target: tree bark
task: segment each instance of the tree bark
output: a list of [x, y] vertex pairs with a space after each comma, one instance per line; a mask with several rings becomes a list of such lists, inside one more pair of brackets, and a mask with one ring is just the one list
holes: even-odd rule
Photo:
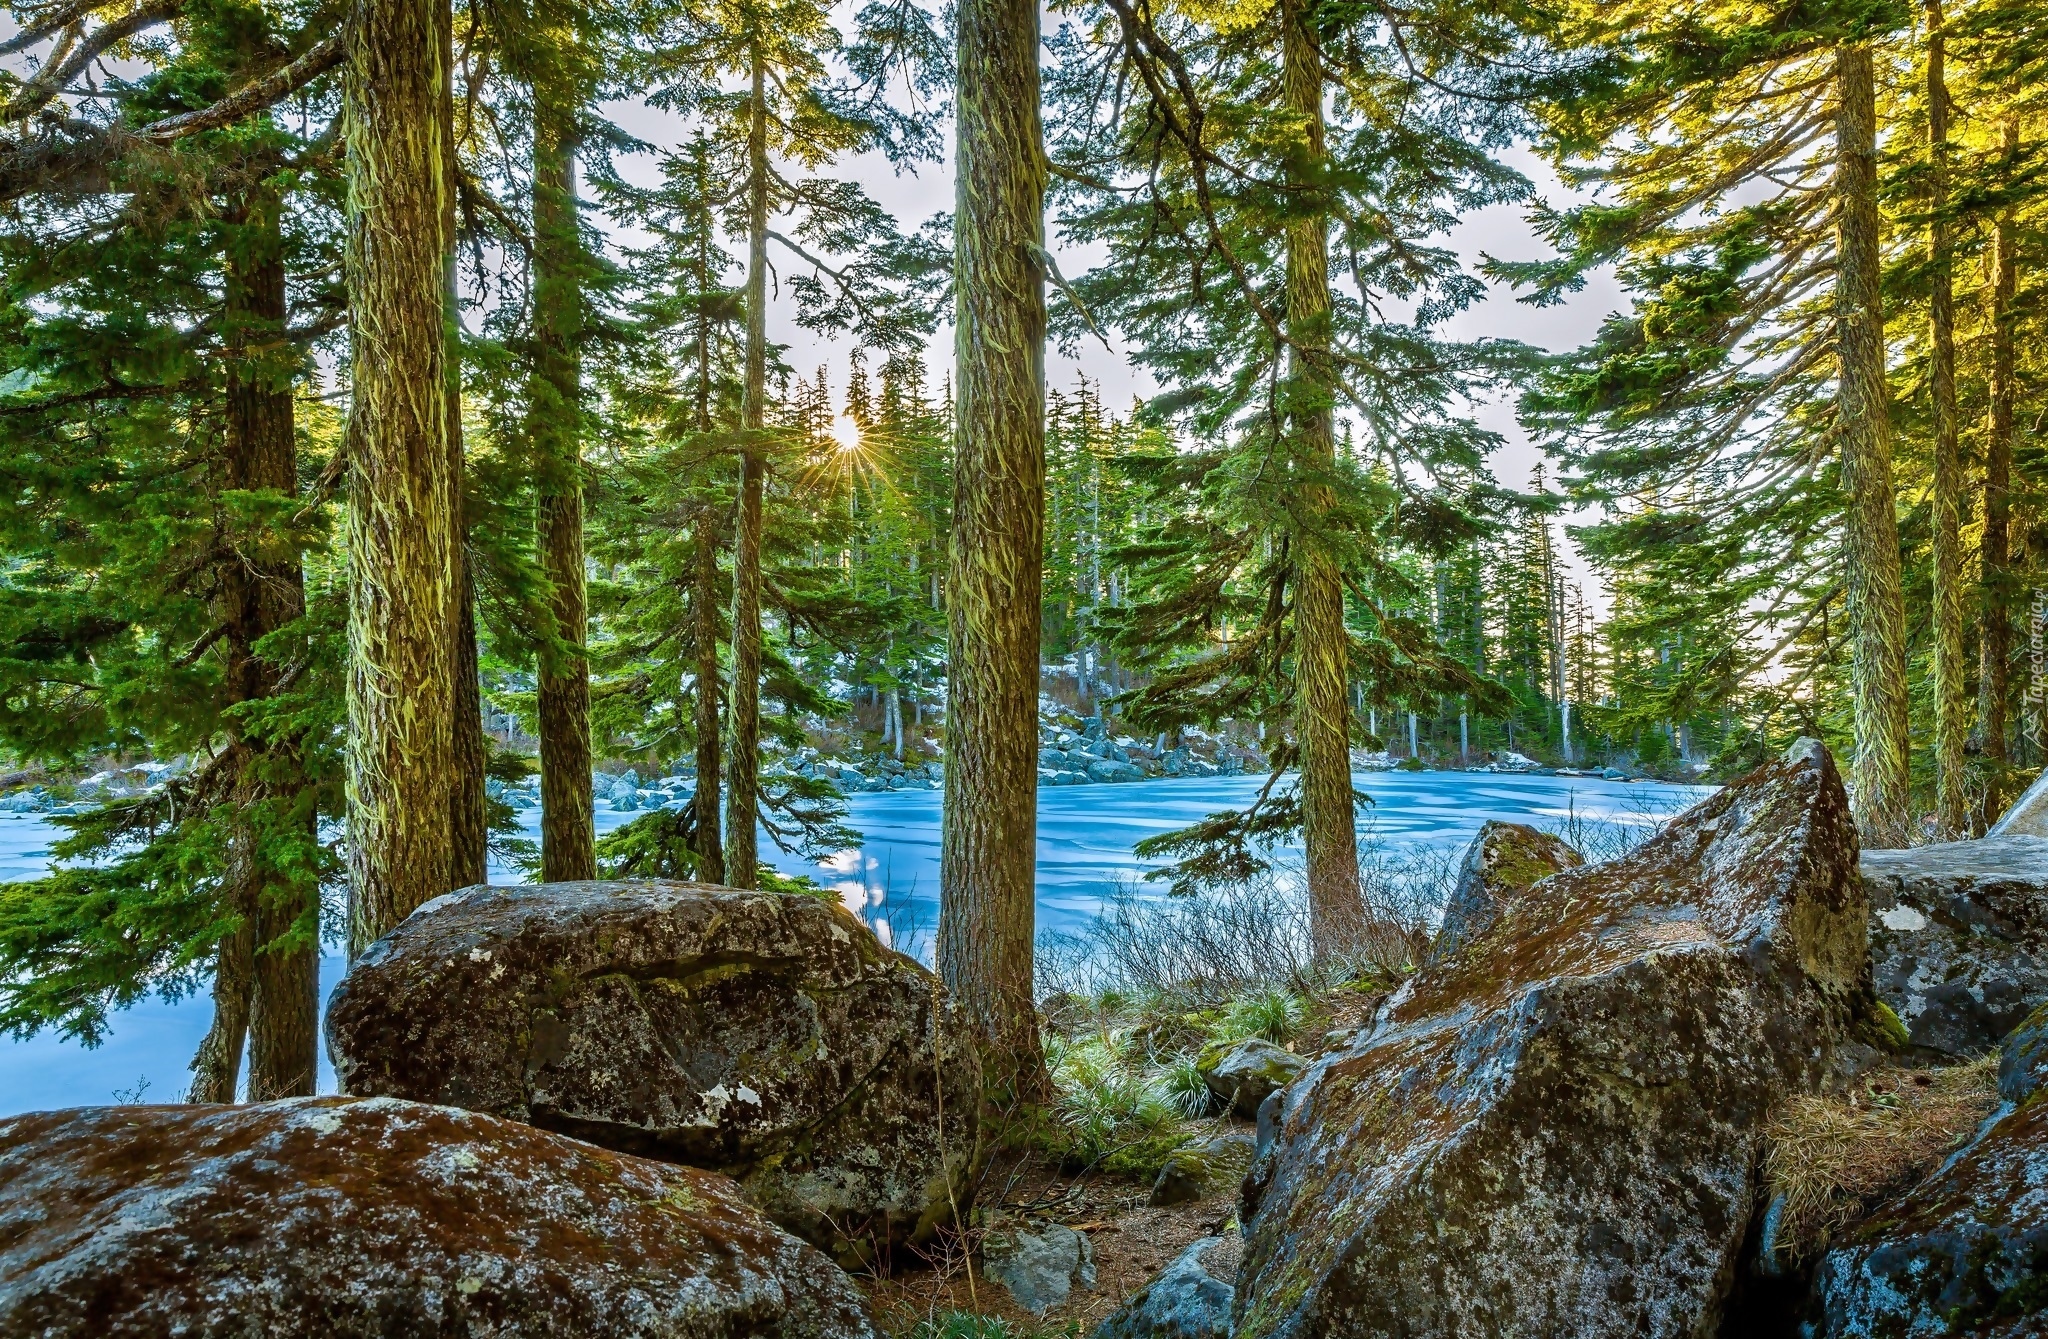
[[576, 106], [556, 89], [536, 83], [533, 218], [535, 242], [534, 328], [536, 368], [531, 384], [529, 432], [534, 446], [540, 556], [560, 645], [542, 650], [538, 689], [542, 816], [542, 873], [547, 882], [596, 878], [588, 664], [583, 654], [587, 619], [583, 541], [580, 439], [581, 252], [575, 196]]
[[696, 853], [699, 861], [699, 878], [708, 883], [723, 883], [726, 878], [720, 828], [720, 775], [721, 769], [718, 583], [718, 519], [716, 510], [708, 506], [701, 509], [694, 529], [695, 569], [692, 602], [696, 664], [696, 788], [693, 798]]
[[955, 241], [956, 345], [954, 508], [947, 591], [949, 641], [938, 964], [946, 989], [963, 1010], [983, 1054], [986, 1080], [994, 1100], [1040, 1101], [1050, 1092], [1034, 1014], [1036, 743], [1045, 460], [1043, 209], [1046, 174], [1040, 117], [1039, 8], [1030, 0], [963, 0], [959, 7]]
[[[1984, 524], [1981, 553], [1979, 719], [1987, 771], [1983, 821], [1987, 826], [2002, 814], [2005, 771], [2009, 758], [2007, 738], [2012, 638], [2010, 615], [2010, 491], [2015, 419], [2015, 345], [2017, 273], [2015, 220], [2006, 210], [1994, 222], [1991, 257], [1989, 400], [1984, 479]], [[2009, 118], [2002, 127], [2003, 151], [2009, 163], [2018, 155], [2017, 123]]]
[[193, 1103], [231, 1103], [236, 1100], [239, 1074], [253, 994], [255, 921], [252, 911], [239, 896], [249, 888], [246, 880], [229, 879], [236, 900], [235, 911], [241, 918], [238, 930], [223, 939], [217, 952], [212, 994], [215, 1014], [191, 1064], [194, 1077], [186, 1101]]
[[[1362, 946], [1364, 914], [1358, 871], [1348, 732], [1349, 646], [1341, 578], [1317, 535], [1296, 537], [1295, 646], [1295, 731], [1301, 752], [1301, 791], [1312, 947], [1318, 958], [1328, 958]], [[1331, 306], [1325, 215], [1318, 209], [1304, 211], [1287, 225], [1287, 242], [1288, 418], [1304, 468], [1321, 471], [1335, 465], [1329, 335]], [[1315, 191], [1325, 154], [1322, 63], [1303, 0], [1285, 0], [1283, 7], [1283, 97], [1286, 108], [1300, 123], [1301, 144], [1288, 160], [1289, 183], [1303, 192]], [[1316, 486], [1307, 498], [1311, 514], [1330, 506], [1328, 489]]]
[[732, 625], [732, 676], [728, 718], [730, 731], [724, 839], [727, 882], [733, 887], [752, 888], [757, 882], [759, 715], [762, 633], [760, 602], [763, 486], [766, 463], [763, 436], [765, 426], [768, 178], [766, 83], [764, 62], [758, 44], [753, 52], [748, 154], [748, 227], [747, 310], [738, 501], [735, 525]]
[[443, 233], [445, 242], [443, 300], [446, 359], [446, 418], [450, 467], [451, 509], [455, 528], [454, 555], [457, 605], [453, 632], [451, 747], [454, 760], [451, 790], [451, 841], [449, 881], [452, 889], [472, 886], [487, 881], [488, 835], [486, 787], [487, 751], [484, 737], [473, 573], [468, 552], [470, 531], [465, 511], [465, 471], [461, 392], [461, 334], [458, 279], [456, 199], [459, 165], [454, 130], [452, 6], [441, 6], [437, 16], [445, 78], [441, 103], [445, 174]]
[[1932, 574], [1935, 767], [1937, 788], [1936, 818], [1939, 840], [1954, 841], [1969, 835], [1964, 761], [1967, 708], [1964, 685], [1961, 508], [1963, 485], [1956, 396], [1951, 231], [1948, 220], [1948, 95], [1945, 82], [1945, 31], [1940, 0], [1927, 0], [1930, 188], [1929, 258], [1930, 262], [1931, 379], [1934, 413], [1934, 470], [1932, 508]]
[[1871, 50], [1863, 44], [1843, 43], [1836, 52], [1837, 134], [1836, 215], [1839, 271], [1836, 292], [1839, 358], [1838, 425], [1846, 506], [1842, 536], [1851, 627], [1856, 755], [1852, 775], [1856, 816], [1865, 847], [1900, 847], [1912, 840], [1904, 620], [1892, 467], [1892, 453], [1880, 278], [1881, 264], [1876, 184], [1876, 118]]
[[[284, 842], [310, 849], [315, 840], [314, 815], [296, 803], [305, 783], [296, 749], [290, 741], [247, 737], [232, 719], [230, 746], [238, 756], [237, 815], [229, 878], [243, 886], [235, 899], [253, 923], [253, 988], [248, 1010], [250, 1100], [313, 1094], [318, 1046], [318, 887], [310, 878], [279, 867], [277, 855]], [[291, 496], [297, 484], [292, 358], [287, 347], [287, 281], [277, 197], [256, 193], [232, 232], [225, 272], [226, 408], [224, 488], [237, 492], [260, 490]], [[226, 670], [223, 697], [232, 704], [259, 701], [278, 690], [279, 671], [257, 651], [257, 643], [304, 613], [303, 579], [298, 554], [264, 530], [235, 535], [221, 577]]]
[[350, 595], [347, 766], [351, 952], [356, 953], [449, 885], [453, 768], [450, 628], [455, 597], [445, 366], [443, 217], [446, 181], [440, 105], [446, 73], [437, 36], [437, 5], [427, 0], [356, 0], [349, 18], [344, 81], [349, 227], [346, 262], [352, 337], [347, 544]]

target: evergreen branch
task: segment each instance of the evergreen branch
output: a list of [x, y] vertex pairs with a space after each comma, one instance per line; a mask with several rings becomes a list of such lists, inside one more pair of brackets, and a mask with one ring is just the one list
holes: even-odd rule
[[62, 6], [41, 20], [32, 21], [13, 37], [0, 42], [0, 56], [16, 54], [76, 23], [95, 11], [106, 7], [113, 0], [75, 0]]
[[314, 45], [297, 58], [268, 75], [251, 82], [205, 108], [169, 117], [144, 126], [140, 134], [161, 142], [228, 125], [273, 105], [340, 64], [345, 54], [344, 39], [339, 33]]
[[57, 97], [62, 89], [110, 48], [138, 32], [176, 16], [182, 8], [183, 0], [152, 0], [139, 8], [95, 30], [67, 59], [55, 60], [34, 79], [27, 83], [13, 101], [0, 110], [0, 121], [24, 120]]

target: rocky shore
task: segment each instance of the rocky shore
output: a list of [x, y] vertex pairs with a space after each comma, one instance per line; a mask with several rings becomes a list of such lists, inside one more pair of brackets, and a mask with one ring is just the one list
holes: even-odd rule
[[[1218, 1128], [1166, 1156], [1144, 1210], [1182, 1230], [1115, 1301], [1088, 1311], [1097, 1339], [1348, 1339], [1352, 1336], [2039, 1336], [2048, 1319], [2048, 838], [2024, 832], [1903, 852], [1860, 852], [1839, 772], [1821, 745], [1808, 741], [1695, 806], [1627, 856], [1591, 865], [1552, 835], [1491, 823], [1472, 845], [1434, 943], [1401, 982], [1362, 978], [1338, 990], [1357, 1010], [1313, 1045], [1247, 1036], [1196, 1055], [1191, 1078]], [[1064, 1315], [1122, 1271], [1108, 1208], [1039, 1193], [1021, 1218], [968, 1202], [986, 1158], [974, 1065], [933, 977], [829, 901], [679, 883], [589, 883], [470, 889], [429, 902], [360, 958], [329, 1012], [328, 1041], [349, 1096], [235, 1107], [100, 1107], [0, 1121], [0, 1333], [47, 1337], [153, 1334], [823, 1337], [877, 1334], [863, 1286], [920, 1250], [957, 1266], [964, 1239], [981, 1286], [1024, 1315]], [[1130, 767], [1101, 731], [1052, 737], [1047, 751]]]

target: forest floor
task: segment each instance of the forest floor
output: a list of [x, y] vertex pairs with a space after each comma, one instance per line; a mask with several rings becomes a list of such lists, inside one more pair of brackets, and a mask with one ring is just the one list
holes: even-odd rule
[[1237, 1182], [1233, 1180], [1199, 1200], [1162, 1209], [1148, 1206], [1150, 1187], [1130, 1177], [1105, 1173], [1071, 1174], [1047, 1155], [1034, 1152], [1013, 1159], [1003, 1170], [1008, 1190], [987, 1216], [992, 1225], [1031, 1227], [1057, 1223], [1087, 1234], [1096, 1270], [1093, 1288], [1073, 1290], [1066, 1302], [1036, 1317], [1019, 1305], [1002, 1285], [983, 1276], [977, 1259], [971, 1284], [957, 1247], [937, 1261], [878, 1273], [866, 1279], [878, 1324], [890, 1339], [1034, 1339], [1086, 1335], [1195, 1240], [1223, 1234], [1230, 1245], [1236, 1244]]

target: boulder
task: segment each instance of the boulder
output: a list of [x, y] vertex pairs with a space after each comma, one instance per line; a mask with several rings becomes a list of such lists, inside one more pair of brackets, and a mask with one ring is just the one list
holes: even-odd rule
[[1698, 804], [1624, 859], [1563, 871], [1502, 902], [1494, 921], [1453, 958], [1424, 968], [1384, 1005], [1372, 1030], [1350, 1049], [1321, 1059], [1272, 1100], [1273, 1136], [1245, 1182], [1246, 1253], [1235, 1302], [1237, 1339], [1381, 1334], [1690, 1336], [1713, 1333], [1755, 1206], [1765, 1124], [1786, 1095], [1816, 1089], [1863, 990], [1868, 912], [1855, 871], [1856, 836], [1841, 778], [1822, 745], [1804, 739], [1785, 755]]
[[983, 1274], [1003, 1286], [1021, 1307], [1039, 1316], [1066, 1302], [1075, 1288], [1092, 1289], [1096, 1276], [1093, 1252], [1085, 1234], [1060, 1224], [1044, 1224], [1029, 1230], [1017, 1229], [983, 1239]]
[[2016, 1104], [2026, 1101], [2048, 1084], [2048, 1004], [2038, 1008], [2007, 1037], [2002, 1048], [1998, 1082], [2000, 1095], [2004, 1100]]
[[2043, 772], [1986, 833], [1986, 837], [2029, 836], [2048, 838], [2048, 769]]
[[[837, 904], [816, 897], [740, 891], [680, 882], [592, 882], [467, 889], [428, 902], [365, 952], [333, 995], [326, 1029], [343, 1090], [437, 1102], [533, 1123], [608, 1147], [730, 1173], [777, 1222], [851, 1260], [880, 1239], [920, 1238], [932, 1232], [976, 1155], [977, 1078], [970, 1049], [935, 1036], [936, 979], [912, 960], [882, 947], [870, 930]], [[943, 1043], [946, 1090], [940, 1103], [933, 1059]]]
[[0, 1122], [0, 1334], [56, 1339], [170, 1335], [298, 1337], [515, 1335], [530, 1339], [738, 1339], [742, 1336], [829, 1339], [875, 1335], [861, 1292], [825, 1255], [770, 1225], [723, 1176], [619, 1154], [494, 1117], [401, 1101], [328, 1097], [239, 1106], [126, 1106], [33, 1113]]
[[1233, 1130], [1206, 1141], [1177, 1150], [1167, 1157], [1152, 1189], [1148, 1202], [1152, 1207], [1168, 1207], [1197, 1201], [1242, 1179], [1254, 1155], [1256, 1143], [1252, 1134], [1239, 1130]]
[[2003, 1117], [1976, 1142], [1906, 1194], [1875, 1213], [1823, 1258], [1815, 1283], [1821, 1334], [1833, 1339], [1870, 1336], [1881, 1339], [1960, 1334], [2014, 1338], [2041, 1335], [2048, 1310], [2048, 1102], [2034, 1101]]
[[2048, 837], [2010, 836], [1905, 849], [1863, 852], [1861, 869], [1872, 907], [1871, 952], [1877, 994], [1901, 1017], [1911, 1044], [1926, 1056], [1976, 1057], [1991, 1050], [2033, 1009], [2048, 999]]
[[1525, 825], [1491, 821], [1484, 824], [1468, 847], [1444, 913], [1444, 919], [1425, 961], [1433, 963], [1446, 959], [1477, 938], [1495, 919], [1503, 901], [1524, 893], [1539, 880], [1564, 869], [1583, 865], [1583, 858], [1560, 838]]
[[1233, 1043], [1209, 1045], [1197, 1058], [1196, 1066], [1210, 1090], [1242, 1119], [1254, 1119], [1261, 1103], [1271, 1094], [1295, 1079], [1308, 1065], [1304, 1059], [1271, 1042], [1258, 1038], [1248, 1038]]
[[1215, 1273], [1234, 1274], [1238, 1244], [1223, 1237], [1206, 1237], [1191, 1244], [1163, 1270], [1092, 1331], [1092, 1339], [1230, 1339], [1234, 1287]]

